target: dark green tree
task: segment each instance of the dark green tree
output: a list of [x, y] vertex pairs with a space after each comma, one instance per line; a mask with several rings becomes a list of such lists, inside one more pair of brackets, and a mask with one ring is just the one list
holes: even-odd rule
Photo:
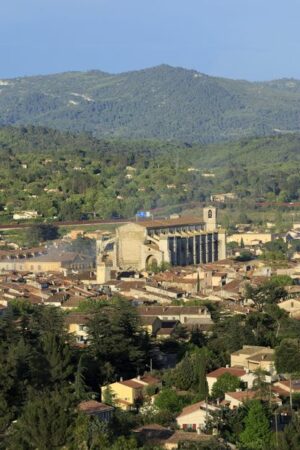
[[190, 342], [195, 345], [199, 347], [203, 347], [206, 345], [207, 341], [207, 340], [204, 334], [201, 329], [197, 326], [195, 327], [193, 327], [191, 333], [190, 338]]
[[108, 384], [103, 392], [102, 399], [103, 403], [113, 406], [115, 405], [115, 398], [116, 396], [113, 391], [109, 384]]
[[188, 390], [192, 386], [194, 379], [194, 368], [190, 357], [186, 354], [183, 359], [177, 366], [174, 375], [174, 380], [176, 388], [183, 390]]
[[45, 333], [42, 338], [41, 341], [42, 350], [45, 361], [45, 372], [47, 372], [49, 377], [48, 382], [50, 384], [60, 384], [68, 380], [70, 376], [73, 372], [72, 360], [72, 353], [69, 345], [65, 342], [61, 336], [55, 335], [51, 333]]
[[28, 246], [33, 246], [38, 245], [43, 242], [57, 239], [59, 236], [59, 234], [57, 226], [50, 224], [35, 224], [37, 225], [33, 225], [27, 229], [26, 234], [26, 242]]
[[165, 389], [161, 391], [161, 393], [156, 397], [155, 401], [155, 405], [159, 410], [164, 411], [169, 411], [173, 413], [179, 412], [184, 406], [184, 400], [182, 397], [178, 396], [176, 392], [174, 390], [170, 389]]
[[82, 414], [78, 414], [75, 420], [74, 426], [73, 428], [71, 450], [84, 449], [95, 450], [99, 450], [109, 448], [112, 440], [112, 435], [109, 429], [108, 424], [104, 422], [100, 419], [96, 417], [88, 415]]
[[74, 379], [74, 389], [76, 397], [79, 400], [83, 400], [89, 397], [88, 392], [87, 394], [88, 388], [86, 384], [85, 377], [86, 368], [84, 364], [84, 355], [80, 356]]
[[300, 419], [297, 414], [293, 414], [291, 422], [285, 427], [282, 433], [277, 436], [278, 440], [278, 444], [276, 448], [280, 450], [298, 450], [300, 447]]
[[264, 408], [260, 401], [256, 400], [250, 401], [248, 412], [244, 422], [245, 422], [245, 428], [240, 434], [240, 441], [244, 449], [263, 450], [267, 450], [270, 448], [271, 434], [269, 421]]
[[146, 355], [149, 348], [149, 337], [140, 327], [139, 319], [134, 308], [125, 301], [118, 300], [112, 306], [104, 308], [93, 316], [88, 324], [90, 337], [90, 342], [89, 351], [92, 357], [97, 360], [101, 372], [102, 384], [105, 384], [113, 379], [114, 376], [120, 376], [127, 377], [134, 376], [145, 367], [146, 361]]
[[245, 298], [247, 299], [251, 299], [254, 303], [257, 309], [261, 312], [267, 304], [275, 304], [287, 297], [287, 291], [282, 287], [277, 285], [277, 282], [269, 281], [258, 287], [254, 287], [248, 284], [246, 287]]
[[196, 393], [196, 396], [199, 401], [207, 398], [208, 394], [208, 387], [206, 377], [206, 362], [207, 358], [206, 353], [203, 349], [199, 349], [195, 351], [192, 357], [193, 371], [193, 388]]
[[290, 374], [296, 372], [300, 372], [300, 344], [299, 340], [287, 339], [283, 339], [280, 344], [275, 350], [275, 362], [276, 370], [280, 373], [288, 373]]
[[72, 404], [69, 392], [56, 390], [54, 391], [47, 391], [32, 393], [31, 397], [25, 406], [21, 416], [11, 431], [11, 438], [9, 442], [9, 447], [11, 450], [17, 448], [46, 450], [60, 448], [71, 442], [72, 431], [72, 427], [74, 419], [74, 405]]
[[219, 399], [224, 398], [225, 393], [227, 392], [231, 392], [236, 391], [236, 389], [240, 388], [241, 384], [239, 378], [229, 373], [224, 373], [224, 374], [220, 376], [216, 382], [214, 384], [212, 390], [212, 397], [216, 399], [218, 398]]

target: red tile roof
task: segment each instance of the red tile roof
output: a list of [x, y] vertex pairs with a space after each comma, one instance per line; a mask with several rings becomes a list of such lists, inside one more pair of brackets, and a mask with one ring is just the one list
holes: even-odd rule
[[88, 401], [84, 401], [79, 404], [78, 407], [79, 410], [86, 413], [98, 412], [111, 411], [114, 409], [113, 407], [94, 400], [90, 400]]
[[255, 398], [258, 394], [257, 391], [253, 391], [247, 390], [249, 391], [241, 391], [227, 392], [226, 391], [225, 396], [229, 396], [237, 400], [242, 402], [248, 400]]
[[184, 408], [177, 418], [180, 417], [184, 417], [182, 416], [188, 415], [198, 410], [207, 408], [208, 412], [210, 410], [215, 410], [219, 409], [215, 406], [209, 404], [204, 401], [200, 401], [200, 402], [195, 403]]
[[207, 377], [214, 378], [218, 378], [226, 373], [229, 373], [237, 377], [241, 377], [246, 374], [246, 371], [242, 369], [232, 367], [226, 368], [222, 368], [219, 368], [207, 374]]
[[119, 383], [131, 388], [136, 389], [143, 388], [144, 386], [143, 384], [136, 381], [130, 380], [126, 380], [124, 381], [120, 381]]

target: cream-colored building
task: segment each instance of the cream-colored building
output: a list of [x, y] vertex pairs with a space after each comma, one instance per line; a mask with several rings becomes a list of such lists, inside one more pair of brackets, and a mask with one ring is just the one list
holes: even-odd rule
[[137, 402], [142, 402], [144, 397], [144, 391], [146, 387], [150, 385], [154, 385], [161, 388], [161, 382], [156, 378], [149, 375], [140, 376], [139, 377], [127, 380], [121, 380], [101, 387], [101, 395], [104, 399], [106, 389], [110, 389], [112, 395], [114, 399], [114, 403], [119, 407], [124, 410], [130, 410], [136, 407]]
[[257, 394], [258, 395], [256, 391], [246, 390], [248, 391], [241, 391], [229, 392], [225, 393], [225, 398], [224, 403], [228, 405], [230, 409], [235, 409], [240, 407], [246, 402], [254, 399], [257, 398]]
[[238, 197], [236, 193], [228, 192], [230, 193], [223, 193], [215, 194], [211, 195], [211, 201], [214, 202], [225, 203], [226, 201], [230, 201], [237, 200]]
[[248, 232], [246, 233], [236, 233], [231, 235], [227, 237], [227, 241], [228, 243], [233, 242], [237, 242], [239, 245], [242, 241], [243, 242], [245, 246], [254, 246], [267, 243], [272, 241], [274, 237], [275, 236], [271, 233], [267, 232], [268, 233], [260, 233]]
[[86, 314], [80, 313], [70, 313], [65, 318], [65, 324], [69, 333], [73, 335], [75, 340], [77, 344], [84, 345], [88, 344], [88, 326], [87, 326], [90, 316]]
[[200, 432], [204, 429], [207, 421], [211, 418], [211, 414], [219, 410], [219, 408], [213, 405], [209, 404], [204, 401], [201, 401], [184, 408], [183, 409], [179, 416], [176, 417], [176, 421], [179, 428], [185, 430], [192, 430]]
[[300, 316], [300, 299], [288, 299], [278, 304], [279, 308], [280, 308], [288, 312], [291, 317], [299, 318]]
[[231, 367], [224, 367], [217, 369], [207, 374], [206, 378], [208, 386], [209, 392], [211, 395], [214, 384], [218, 381], [218, 380], [221, 376], [227, 373], [236, 377], [246, 384], [247, 388], [247, 389], [251, 389], [253, 385], [254, 380], [257, 378], [256, 375], [247, 370], [241, 368]]
[[244, 345], [243, 348], [231, 354], [231, 367], [242, 367], [251, 371], [254, 371], [258, 369], [264, 370], [271, 373], [275, 373], [274, 360], [274, 350], [268, 347], [256, 346]]
[[[114, 248], [109, 257], [114, 268], [125, 270], [142, 270], [152, 266], [167, 263], [173, 266], [183, 266], [217, 261], [226, 258], [226, 243], [225, 232], [217, 227], [216, 208], [208, 207], [203, 209], [203, 221], [193, 217], [182, 217], [160, 220], [146, 220], [126, 224], [117, 228], [114, 243]], [[105, 279], [108, 275], [104, 266], [108, 265], [105, 260], [105, 246], [98, 246], [98, 259], [100, 266], [99, 281]]]
[[9, 270], [9, 271], [28, 272], [36, 273], [53, 272], [58, 272], [65, 273], [69, 271], [81, 271], [92, 270], [95, 264], [93, 257], [86, 256], [71, 252], [64, 252], [56, 251], [58, 252], [49, 251], [49, 253], [40, 254], [37, 256], [32, 256], [29, 251], [24, 257], [22, 256], [10, 256], [0, 257], [0, 271], [4, 271]]

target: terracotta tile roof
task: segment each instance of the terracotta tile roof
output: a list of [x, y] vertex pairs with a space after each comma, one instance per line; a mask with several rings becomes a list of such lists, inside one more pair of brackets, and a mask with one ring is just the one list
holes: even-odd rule
[[226, 373], [229, 373], [237, 377], [241, 377], [246, 374], [246, 371], [242, 369], [231, 367], [227, 368], [219, 368], [207, 374], [207, 377], [214, 378], [218, 378]]
[[251, 362], [251, 361], [256, 362], [267, 361], [269, 362], [274, 361], [275, 356], [274, 355], [274, 351], [272, 352], [260, 352], [256, 354], [252, 355], [247, 358], [247, 360]]
[[202, 314], [208, 311], [205, 306], [198, 307], [200, 306], [148, 306], [150, 307], [138, 307], [138, 313], [143, 316], [144, 315], [152, 316], [165, 315], [177, 315], [181, 314], [190, 315], [195, 315]]
[[120, 381], [119, 383], [128, 387], [135, 389], [139, 389], [144, 387], [144, 385], [143, 384], [136, 381], [130, 380], [126, 380], [124, 381]]
[[[282, 380], [274, 384], [274, 387], [284, 390], [286, 392], [290, 392], [290, 380]], [[292, 390], [292, 392], [300, 392], [300, 380], [292, 380], [291, 386]]]
[[196, 403], [195, 403], [184, 408], [183, 409], [181, 413], [176, 417], [183, 417], [192, 413], [196, 411], [201, 409], [214, 411], [218, 409], [218, 408], [205, 402], [206, 401], [201, 401]]
[[167, 336], [171, 335], [174, 331], [174, 328], [160, 328], [157, 333], [157, 336]]
[[82, 324], [86, 324], [91, 317], [91, 315], [90, 314], [78, 313], [69, 313], [65, 318], [65, 323], [68, 324], [77, 324], [81, 325]]
[[62, 306], [65, 307], [71, 307], [75, 308], [79, 306], [86, 298], [85, 297], [77, 296], [71, 296], [64, 302]]
[[288, 390], [281, 388], [278, 386], [273, 385], [271, 389], [274, 394], [283, 397], [288, 397], [290, 395], [289, 390]]
[[114, 409], [113, 407], [94, 400], [91, 400], [82, 402], [78, 405], [78, 409], [83, 412], [87, 413], [113, 411]]
[[248, 345], [250, 346], [243, 346], [243, 348], [232, 353], [231, 355], [250, 355], [248, 356], [254, 355], [262, 351], [264, 351], [268, 349], [267, 347], [259, 346], [252, 346]]
[[223, 290], [232, 292], [239, 293], [241, 282], [241, 280], [232, 280], [232, 281], [226, 284], [222, 287]]
[[248, 400], [250, 400], [256, 397], [257, 395], [257, 391], [253, 391], [247, 390], [249, 391], [241, 391], [227, 392], [226, 391], [225, 396], [229, 396], [234, 399], [242, 402]]
[[200, 409], [200, 406], [204, 404], [203, 400], [192, 405], [190, 405], [184, 408], [183, 409], [179, 416], [176, 417], [182, 417]]
[[141, 319], [141, 324], [144, 325], [151, 325], [159, 318], [156, 316], [142, 316]]
[[152, 384], [156, 384], [160, 383], [160, 380], [157, 378], [150, 375], [145, 375], [141, 377], [141, 380], [146, 383], [150, 385]]
[[189, 432], [181, 431], [175, 431], [175, 432], [170, 438], [165, 441], [165, 444], [176, 444], [180, 442], [188, 441], [191, 442], [195, 442], [210, 441], [213, 437], [212, 435], [208, 435]]

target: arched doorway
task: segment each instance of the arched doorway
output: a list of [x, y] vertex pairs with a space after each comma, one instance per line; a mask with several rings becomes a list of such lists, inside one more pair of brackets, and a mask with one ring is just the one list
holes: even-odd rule
[[153, 256], [155, 255], [149, 255], [146, 259], [146, 269], [149, 270], [153, 270], [157, 269], [158, 265], [157, 259]]

